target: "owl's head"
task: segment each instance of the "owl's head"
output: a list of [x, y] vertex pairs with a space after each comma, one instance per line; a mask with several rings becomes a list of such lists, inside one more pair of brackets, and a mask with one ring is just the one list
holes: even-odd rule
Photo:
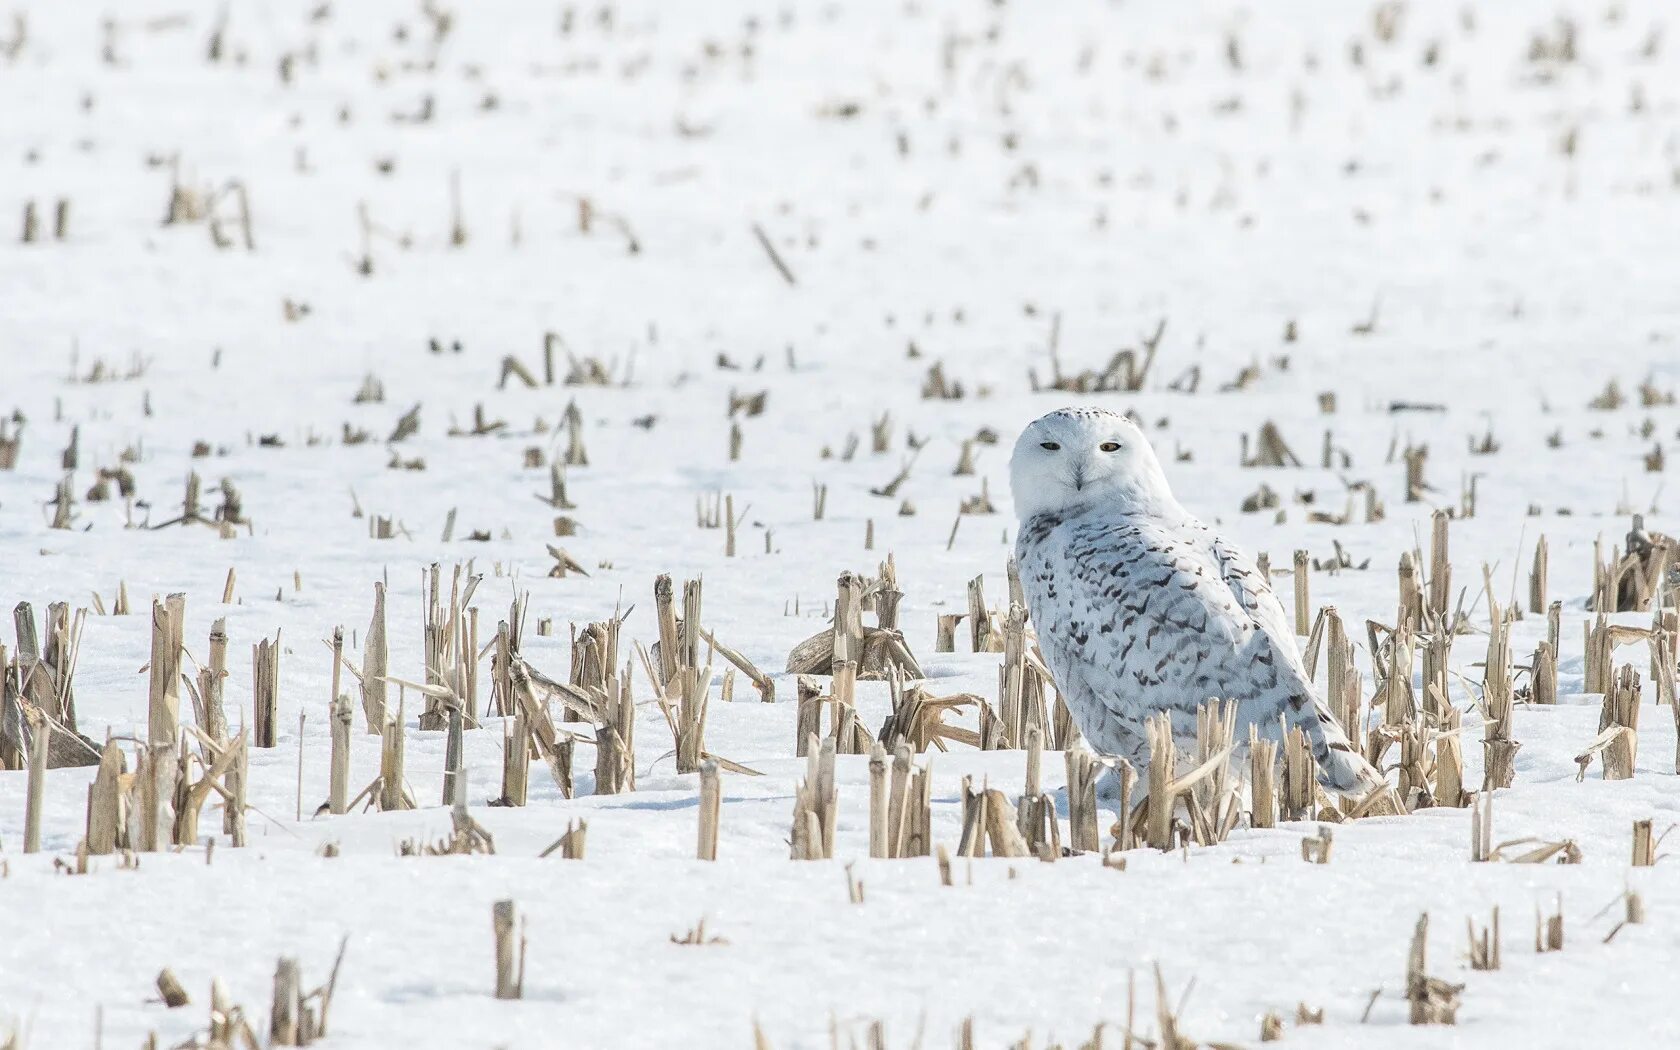
[[1094, 506], [1145, 514], [1162, 514], [1175, 504], [1160, 464], [1141, 429], [1123, 415], [1101, 408], [1066, 408], [1044, 415], [1027, 426], [1016, 443], [1011, 460], [1011, 488], [1016, 511], [1022, 523], [1046, 511], [1063, 511]]

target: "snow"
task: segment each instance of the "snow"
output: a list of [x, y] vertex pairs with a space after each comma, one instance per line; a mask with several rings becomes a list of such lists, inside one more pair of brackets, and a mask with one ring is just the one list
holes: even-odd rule
[[[137, 615], [89, 617], [75, 683], [83, 733], [144, 735], [149, 596], [185, 592], [187, 650], [202, 662], [211, 621], [228, 620], [231, 712], [250, 712], [249, 644], [282, 632], [280, 746], [252, 752], [250, 846], [94, 859], [90, 875], [63, 875], [83, 830], [88, 769], [49, 772], [42, 853], [23, 855], [25, 774], [0, 772], [0, 1013], [40, 1047], [179, 1043], [204, 1030], [212, 976], [263, 1025], [276, 956], [296, 955], [312, 988], [349, 936], [327, 1046], [751, 1046], [755, 1020], [776, 1050], [860, 1041], [879, 1018], [890, 1046], [939, 1045], [969, 1016], [983, 1046], [1079, 1040], [1124, 1020], [1134, 977], [1140, 1032], [1153, 1032], [1156, 965], [1195, 1039], [1253, 1043], [1263, 1014], [1323, 1007], [1325, 1025], [1288, 1028], [1300, 1047], [1663, 1045], [1680, 1039], [1680, 1019], [1663, 1007], [1680, 950], [1680, 891], [1666, 868], [1629, 868], [1631, 822], [1673, 823], [1680, 799], [1670, 712], [1646, 710], [1633, 781], [1576, 780], [1574, 757], [1597, 733], [1598, 698], [1579, 693], [1594, 541], [1621, 543], [1630, 510], [1673, 532], [1672, 495], [1642, 457], [1675, 446], [1680, 410], [1639, 405], [1636, 386], [1680, 387], [1671, 255], [1680, 166], [1676, 61], [1659, 3], [1405, 5], [1393, 42], [1378, 41], [1370, 4], [913, 3], [459, 4], [432, 68], [431, 22], [411, 3], [229, 5], [220, 62], [206, 58], [222, 6], [197, 0], [137, 0], [112, 8], [25, 0], [26, 42], [0, 68], [0, 222], [37, 201], [46, 242], [0, 244], [0, 410], [27, 415], [17, 469], [0, 473], [0, 605], [110, 602], [124, 580]], [[945, 888], [932, 860], [867, 860], [866, 760], [843, 755], [835, 861], [790, 862], [795, 682], [778, 673], [778, 704], [712, 699], [707, 747], [765, 775], [726, 775], [718, 862], [694, 861], [697, 778], [676, 774], [658, 709], [638, 711], [636, 793], [593, 798], [585, 746], [573, 801], [534, 762], [527, 808], [500, 809], [500, 720], [466, 735], [472, 814], [495, 835], [495, 856], [399, 858], [398, 843], [444, 836], [443, 735], [406, 727], [414, 812], [310, 817], [326, 792], [331, 628], [365, 633], [375, 580], [389, 576], [393, 675], [420, 678], [420, 568], [473, 562], [484, 639], [520, 590], [556, 636], [526, 635], [525, 656], [555, 677], [569, 660], [565, 629], [634, 605], [623, 638], [653, 642], [653, 576], [704, 577], [707, 628], [770, 670], [822, 624], [837, 574], [897, 559], [907, 636], [938, 693], [997, 693], [996, 655], [932, 652], [937, 613], [962, 610], [973, 575], [1001, 602], [1012, 528], [1004, 456], [1026, 420], [1083, 399], [1144, 418], [1183, 503], [1278, 565], [1340, 545], [1369, 569], [1312, 574], [1312, 602], [1338, 606], [1354, 639], [1395, 614], [1395, 563], [1477, 474], [1477, 515], [1452, 524], [1454, 574], [1477, 630], [1454, 645], [1455, 705], [1471, 711], [1487, 621], [1482, 564], [1501, 601], [1524, 593], [1533, 544], [1545, 534], [1563, 619], [1559, 706], [1517, 711], [1517, 784], [1495, 798], [1495, 838], [1573, 839], [1580, 865], [1471, 864], [1467, 809], [1338, 825], [1328, 866], [1301, 862], [1302, 822], [1168, 855], [960, 861]], [[1056, 314], [1063, 371], [1093, 368], [1168, 320], [1156, 367], [1140, 393], [1032, 393]], [[163, 226], [174, 156], [186, 186], [247, 185], [256, 251], [215, 248], [203, 223]], [[1457, 1028], [1410, 1029], [1403, 997], [1407, 939], [1430, 912], [1430, 973], [1466, 986]], [[934, 754], [935, 840], [955, 847], [962, 776], [1019, 792], [1021, 753]], [[591, 463], [567, 474], [581, 534], [555, 540], [545, 472], [521, 467], [525, 448], [563, 449], [555, 423], [575, 398]], [[139, 503], [79, 503], [73, 530], [46, 527], [71, 426], [81, 427], [77, 497], [132, 447]], [[616, 366], [617, 387], [497, 387], [504, 354], [538, 371], [543, 332]], [[254, 527], [224, 541], [204, 527], [137, 530], [173, 517], [188, 471], [237, 484]], [[511, 897], [529, 921], [526, 999], [494, 1000], [490, 903]], [[736, 559], [691, 516], [696, 497], [721, 488], [746, 510]], [[1306, 467], [1242, 470], [1238, 440], [1275, 420]], [[1505, 970], [1470, 972], [1461, 925], [1500, 908]], [[1311, 523], [1357, 480], [1374, 483], [1388, 514], [1378, 523]], [[1562, 898], [1567, 947], [1532, 955], [1530, 917]], [[729, 461], [729, 395], [763, 390], [769, 399]], [[1427, 501], [1403, 503], [1405, 444], [1429, 445]], [[1530, 60], [1532, 38], [1559, 39], [1557, 15], [1577, 27], [1575, 61]], [[587, 859], [536, 858], [577, 817], [589, 821]], [[1605, 943], [1627, 889], [1643, 896], [1648, 920]], [[178, 1011], [157, 1002], [152, 980], [167, 965], [194, 997]], [[357, 274], [359, 202], [378, 226], [371, 275]], [[920, 382], [935, 361], [968, 395], [922, 401]], [[545, 542], [564, 545], [590, 574], [549, 579]], [[101, 359], [123, 372], [137, 354], [147, 367], [135, 380], [73, 382]], [[1283, 520], [1237, 508], [1264, 481], [1284, 499]], [[375, 776], [379, 742], [357, 729], [352, 782]], [[960, 442], [985, 426], [976, 476], [952, 476]], [[478, 407], [508, 427], [490, 436], [449, 437]], [[1546, 632], [1532, 614], [1512, 629], [1519, 664]], [[952, 520], [985, 479], [999, 514]], [[382, 438], [417, 403], [421, 432], [388, 450]], [[451, 245], [450, 178], [458, 172], [466, 243]], [[397, 539], [374, 540], [356, 507], [400, 521]], [[886, 690], [863, 683], [860, 714], [879, 727]], [[1587, 404], [1614, 379], [1630, 402], [1608, 413]], [[893, 417], [891, 451], [871, 454], [868, 425]], [[51, 240], [52, 201], [71, 200], [69, 238]], [[768, 234], [798, 283], [782, 280], [752, 232]], [[384, 381], [383, 403], [351, 403], [366, 374]], [[726, 944], [673, 945], [700, 920]], [[1325, 429], [1352, 465], [1319, 467]], [[1482, 779], [1475, 730], [1465, 739], [1468, 784]], [[871, 496], [912, 460], [898, 500]], [[828, 514], [812, 521], [811, 483], [828, 484]], [[1502, 448], [1473, 457], [1465, 439], [1491, 431]], [[304, 819], [296, 821], [300, 712]], [[1197, 393], [1168, 389], [1195, 365]]]

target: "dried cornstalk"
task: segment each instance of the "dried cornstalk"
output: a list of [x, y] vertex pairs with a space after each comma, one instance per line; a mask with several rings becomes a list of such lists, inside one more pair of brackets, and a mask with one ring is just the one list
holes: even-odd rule
[[1497, 906], [1492, 911], [1491, 923], [1478, 934], [1473, 922], [1467, 919], [1469, 946], [1469, 957], [1472, 970], [1479, 971], [1498, 971], [1502, 966], [1501, 955], [1500, 914]]
[[567, 448], [564, 454], [564, 462], [566, 466], [587, 466], [589, 462], [582, 434], [583, 417], [575, 401], [569, 402], [562, 419], [567, 432]]
[[1310, 819], [1316, 788], [1316, 766], [1309, 742], [1300, 727], [1291, 727], [1284, 739], [1283, 777], [1280, 786], [1280, 812], [1285, 820]]
[[[1411, 724], [1417, 718], [1417, 707], [1412, 688], [1412, 672], [1415, 652], [1414, 637], [1410, 631], [1396, 631], [1389, 637], [1387, 666], [1381, 697], [1383, 705], [1383, 722], [1386, 727]], [[1380, 753], [1371, 757], [1374, 764], [1380, 763]], [[1426, 674], [1425, 680], [1426, 688], [1429, 680]]]
[[1534, 551], [1533, 564], [1529, 578], [1528, 612], [1541, 615], [1546, 612], [1548, 604], [1548, 582], [1549, 552], [1546, 538], [1543, 534], [1538, 540]]
[[701, 626], [702, 591], [700, 580], [685, 581], [683, 592], [684, 617], [679, 624], [675, 614], [672, 584], [669, 577], [662, 575], [655, 580], [655, 606], [660, 638], [656, 650], [657, 658], [637, 647], [655, 689], [656, 699], [672, 734], [676, 750], [676, 768], [679, 773], [697, 773], [704, 750], [704, 726], [712, 673], [710, 665], [698, 667], [698, 646], [703, 632]]
[[1048, 721], [1043, 692], [1043, 679], [1029, 667], [1027, 654], [1026, 611], [1022, 605], [1012, 602], [1005, 617], [1003, 628], [1004, 658], [1000, 667], [1000, 706], [1006, 747], [1021, 747], [1029, 731], [1045, 731]]
[[1314, 835], [1305, 837], [1300, 840], [1300, 848], [1303, 861], [1314, 864], [1328, 864], [1331, 858], [1333, 845], [1333, 833], [1328, 826], [1320, 825]]
[[982, 847], [986, 832], [986, 812], [988, 805], [986, 790], [974, 790], [972, 776], [964, 776], [961, 786], [961, 804], [962, 814], [961, 829], [957, 851], [959, 857], [971, 858], [983, 855]]
[[889, 857], [889, 822], [891, 795], [888, 783], [886, 750], [879, 741], [871, 747], [869, 759], [869, 845], [871, 858], [880, 859]]
[[[563, 797], [571, 798], [574, 793], [571, 772], [572, 736], [563, 736], [557, 731], [544, 703], [537, 701], [532, 685], [537, 676], [531, 667], [521, 659], [516, 658], [511, 670], [512, 688], [525, 717], [538, 753], [544, 760]], [[559, 696], [567, 705], [584, 703], [572, 688], [543, 678], [541, 683], [551, 696]], [[587, 710], [591, 722], [595, 717], [595, 710], [591, 706]]]
[[1309, 553], [1305, 550], [1295, 550], [1293, 554], [1293, 585], [1295, 628], [1297, 636], [1306, 636], [1309, 632], [1309, 626], [1311, 617], [1310, 606], [1308, 570], [1310, 564]]
[[1427, 721], [1414, 721], [1395, 726], [1384, 726], [1381, 731], [1387, 737], [1400, 743], [1400, 759], [1398, 765], [1398, 793], [1400, 798], [1413, 807], [1425, 807], [1432, 804], [1434, 772], [1431, 744], [1437, 733]]
[[107, 741], [102, 753], [97, 773], [88, 790], [87, 821], [85, 843], [89, 853], [95, 855], [107, 855], [126, 842], [126, 829], [122, 805], [124, 798], [120, 784], [124, 774], [125, 761], [123, 753], [115, 741]]
[[635, 790], [634, 749], [635, 710], [631, 689], [632, 675], [631, 664], [627, 662], [621, 674], [609, 681], [596, 730], [596, 794], [614, 794]]
[[977, 575], [968, 585], [968, 616], [970, 627], [972, 652], [1002, 652], [1003, 640], [993, 623], [994, 617], [987, 607], [984, 595], [984, 575]]
[[1193, 831], [1199, 843], [1206, 845], [1223, 841], [1236, 824], [1239, 814], [1236, 796], [1237, 786], [1230, 782], [1228, 758], [1234, 749], [1237, 702], [1213, 699], [1197, 708], [1197, 738], [1196, 760], [1198, 769], [1207, 771], [1187, 785]]
[[697, 772], [704, 750], [704, 731], [711, 677], [711, 667], [701, 669], [686, 666], [679, 675], [677, 695], [673, 702], [667, 702], [666, 694], [660, 695], [662, 709], [665, 713], [673, 735], [676, 754], [676, 768], [679, 773]]
[[1251, 826], [1257, 828], [1271, 828], [1276, 826], [1278, 796], [1275, 785], [1275, 775], [1277, 759], [1277, 741], [1260, 736], [1257, 725], [1249, 723], [1250, 786]]
[[808, 757], [810, 742], [820, 737], [821, 715], [824, 698], [820, 684], [813, 678], [801, 674], [796, 680], [797, 695], [796, 718], [796, 757]]
[[1177, 757], [1170, 717], [1165, 711], [1148, 718], [1146, 729], [1150, 759], [1147, 775], [1149, 793], [1146, 813], [1145, 840], [1150, 847], [1161, 850], [1172, 849], [1175, 844], [1173, 825], [1174, 794], [1171, 790]]
[[1556, 653], [1548, 642], [1543, 641], [1538, 644], [1532, 660], [1530, 678], [1530, 692], [1531, 702], [1538, 705], [1555, 705], [1557, 701], [1558, 675]]
[[378, 797], [380, 811], [392, 811], [415, 808], [404, 783], [405, 747], [404, 722], [406, 703], [403, 695], [400, 691], [395, 712], [387, 710], [382, 736], [381, 762]]
[[1675, 707], [1677, 683], [1676, 679], [1677, 669], [1674, 650], [1676, 633], [1653, 626], [1651, 641], [1651, 673], [1655, 690], [1656, 703], [1660, 706]]
[[1434, 732], [1435, 748], [1433, 795], [1436, 806], [1462, 808], [1471, 799], [1463, 784], [1462, 750], [1459, 735], [1462, 715], [1453, 708], [1442, 719], [1438, 730]]
[[888, 803], [888, 856], [896, 858], [927, 856], [931, 848], [931, 770], [926, 766], [919, 768], [914, 765], [910, 746], [901, 739], [895, 743], [890, 795]]
[[715, 760], [707, 759], [701, 763], [699, 772], [700, 788], [698, 811], [698, 833], [697, 858], [701, 860], [716, 861], [719, 826], [721, 811], [721, 784], [718, 764]]
[[[56, 602], [48, 605], [44, 642], [38, 637], [32, 607], [26, 602], [20, 602], [13, 611], [17, 634], [16, 699], [26, 700], [52, 722], [57, 731], [49, 757], [49, 768], [91, 764], [97, 758], [97, 748], [77, 734], [73, 676], [87, 610], [78, 610], [73, 618], [66, 603]], [[18, 739], [8, 741], [12, 746], [27, 750], [18, 720], [14, 713], [0, 734]], [[0, 666], [5, 658], [0, 652]]]
[[1514, 694], [1511, 678], [1509, 642], [1509, 623], [1491, 594], [1488, 599], [1491, 617], [1483, 686], [1483, 704], [1487, 721], [1484, 734], [1484, 792], [1509, 787], [1513, 781], [1515, 755], [1521, 745], [1511, 737]]
[[[901, 630], [884, 626], [863, 627], [859, 618], [861, 604], [849, 600], [849, 587], [844, 587], [837, 608], [836, 626], [827, 628], [799, 643], [789, 653], [785, 670], [793, 674], [832, 674], [837, 664], [853, 658], [859, 665], [858, 677], [863, 680], [884, 680], [896, 673], [910, 679], [922, 679], [924, 675], [918, 661], [910, 651]], [[843, 657], [836, 645], [856, 655], [852, 657]]]
[[148, 712], [148, 742], [153, 745], [174, 743], [180, 730], [180, 665], [182, 649], [185, 594], [175, 592], [164, 601], [153, 600], [152, 617], [149, 705]]
[[899, 630], [899, 607], [903, 598], [903, 593], [898, 584], [895, 558], [890, 552], [885, 560], [880, 563], [871, 596], [879, 628], [890, 630]]
[[521, 999], [523, 995], [525, 939], [515, 904], [511, 899], [494, 902], [492, 915], [495, 944], [495, 998], [503, 1000]]
[[366, 732], [370, 734], [382, 733], [386, 720], [385, 712], [388, 692], [389, 652], [386, 629], [386, 587], [384, 582], [374, 582], [374, 606], [364, 645], [362, 671], [360, 679], [362, 705]]
[[177, 1008], [188, 1004], [190, 1000], [188, 994], [176, 976], [166, 967], [158, 975], [155, 982], [161, 999], [167, 1008]]
[[1484, 792], [1471, 801], [1471, 861], [1479, 863], [1491, 861], [1493, 855], [1492, 834], [1494, 793]]
[[1024, 841], [1029, 854], [1047, 862], [1053, 862], [1062, 855], [1062, 846], [1059, 823], [1056, 816], [1056, 808], [1053, 796], [1046, 792], [1033, 797], [1023, 796], [1017, 802], [1017, 828]]
[[1406, 982], [1406, 994], [1410, 1007], [1410, 1021], [1412, 1025], [1433, 1024], [1455, 1024], [1460, 994], [1465, 986], [1452, 984], [1425, 974], [1428, 919], [1426, 912], [1418, 920], [1411, 943], [1408, 959]]
[[1591, 607], [1600, 611], [1642, 611], [1652, 607], [1653, 600], [1662, 592], [1668, 569], [1680, 548], [1674, 539], [1645, 529], [1642, 515], [1636, 514], [1626, 540], [1626, 554], [1614, 547], [1607, 563], [1599, 559], [1600, 544], [1594, 543], [1594, 593]]
[[1657, 840], [1654, 834], [1654, 825], [1652, 819], [1634, 821], [1632, 837], [1632, 855], [1631, 864], [1635, 867], [1650, 867], [1656, 863], [1656, 848]]
[[1341, 723], [1344, 733], [1351, 739], [1360, 739], [1364, 725], [1360, 713], [1361, 699], [1357, 675], [1344, 626], [1334, 605], [1326, 605], [1322, 611], [1326, 620], [1327, 660], [1324, 694], [1331, 709]]
[[985, 828], [991, 855], [995, 857], [1024, 857], [1032, 855], [1016, 823], [1012, 809], [1005, 794], [997, 789], [988, 789], [983, 793], [986, 800], [985, 811], [986, 815]]
[[1535, 945], [1536, 953], [1543, 953], [1561, 950], [1564, 946], [1564, 921], [1561, 903], [1561, 895], [1556, 900], [1555, 909], [1550, 915], [1543, 915], [1536, 907], [1536, 926]]
[[718, 642], [710, 632], [700, 629], [699, 633], [701, 638], [751, 681], [758, 690], [762, 703], [775, 703], [775, 682], [738, 651]]
[[36, 853], [40, 850], [47, 762], [51, 733], [51, 725], [44, 716], [36, 716], [32, 728], [26, 787], [26, 809], [23, 853]]
[[[21, 419], [15, 420], [9, 419], [0, 420], [0, 470], [9, 471], [15, 469], [21, 445], [21, 433], [23, 426]], [[15, 421], [16, 429], [12, 428]]]
[[308, 1025], [303, 1019], [301, 980], [297, 959], [283, 957], [278, 960], [273, 985], [270, 1024], [270, 1046], [306, 1046], [304, 1032]]
[[1029, 655], [1029, 665], [1047, 682], [1053, 696], [1050, 732], [1050, 745], [1053, 750], [1065, 750], [1082, 739], [1071, 712], [1043, 662], [1036, 648]]
[[539, 858], [545, 858], [558, 851], [563, 859], [576, 860], [584, 859], [586, 846], [587, 822], [579, 820], [575, 822], [569, 821], [567, 831], [539, 855]]
[[1614, 645], [1611, 629], [1601, 611], [1592, 622], [1583, 623], [1584, 642], [1583, 661], [1583, 693], [1607, 693]]
[[1623, 666], [1602, 701], [1599, 729], [1603, 733], [1616, 727], [1623, 727], [1626, 731], [1613, 735], [1602, 750], [1603, 775], [1606, 780], [1631, 779], [1634, 774], [1637, 756], [1637, 734], [1641, 689], [1639, 673], [1631, 666]]
[[[944, 751], [948, 741], [979, 748], [982, 743], [980, 735], [964, 727], [946, 724], [945, 717], [964, 708], [984, 704], [983, 699], [973, 694], [956, 694], [944, 697], [933, 697], [920, 683], [905, 689], [901, 675], [895, 674], [889, 678], [891, 711], [880, 730], [879, 739], [886, 743], [902, 738], [908, 741], [913, 751], [920, 753], [932, 746]], [[812, 732], [816, 732], [816, 724], [812, 723]]]
[[[1069, 846], [1076, 852], [1097, 852], [1100, 847], [1096, 786], [1102, 767], [1092, 753], [1082, 744], [1065, 752], [1069, 817]], [[1130, 805], [1128, 800], [1121, 799], [1122, 806]]]
[[1301, 466], [1301, 461], [1288, 446], [1276, 424], [1269, 420], [1263, 423], [1254, 442], [1254, 452], [1250, 456], [1250, 439], [1246, 433], [1241, 436], [1241, 464], [1245, 467], [1270, 467]]
[[831, 859], [838, 805], [835, 783], [835, 753], [833, 740], [829, 737], [809, 754], [806, 778], [797, 786], [793, 816], [791, 839], [791, 857], [796, 860]]
[[[1422, 655], [1422, 712], [1429, 719], [1439, 718], [1448, 704], [1450, 675], [1450, 653], [1454, 636], [1450, 629], [1438, 626], [1425, 640]], [[1490, 626], [1490, 632], [1497, 629]]]
[[866, 754], [871, 744], [870, 736], [859, 718], [856, 707], [855, 686], [857, 678], [857, 665], [849, 660], [835, 665], [832, 701], [833, 705], [832, 734], [839, 754]]
[[145, 745], [139, 749], [134, 791], [138, 796], [138, 806], [131, 801], [130, 810], [131, 817], [130, 838], [140, 852], [154, 852], [166, 849], [174, 843], [174, 801], [179, 771], [176, 744]]
[[965, 618], [966, 614], [960, 613], [940, 613], [937, 618], [935, 652], [940, 653], [955, 652], [955, 631], [958, 624]]
[[265, 639], [253, 646], [253, 746], [268, 748], [276, 747], [279, 668], [280, 656], [280, 631], [272, 642]]
[[1043, 744], [1043, 733], [1035, 727], [1027, 731], [1024, 745], [1026, 753], [1025, 780], [1022, 797], [1028, 799], [1035, 798], [1042, 793], [1041, 784]]
[[1137, 772], [1133, 765], [1124, 758], [1117, 758], [1115, 762], [1114, 772], [1117, 784], [1117, 798], [1119, 802], [1116, 821], [1111, 827], [1112, 842], [1110, 851], [1131, 849], [1137, 845], [1136, 819], [1138, 812], [1131, 803], [1137, 783]]
[[510, 620], [517, 624], [520, 610], [520, 603], [517, 598], [509, 620], [498, 621], [496, 637], [491, 649], [491, 714], [504, 717], [518, 713], [519, 705], [514, 696], [511, 675], [511, 665], [517, 649], [516, 627], [510, 627]]
[[225, 742], [229, 736], [224, 703], [225, 685], [228, 674], [226, 664], [228, 642], [225, 618], [218, 618], [213, 624], [210, 632], [208, 665], [200, 669], [198, 677], [198, 692], [203, 709], [203, 727], [207, 735], [217, 742]]
[[855, 573], [845, 572], [840, 575], [837, 584], [837, 592], [833, 629], [833, 663], [837, 665], [848, 661], [861, 662], [863, 657], [864, 632], [862, 623], [863, 601], [863, 582]]
[[[203, 806], [213, 792], [223, 798], [226, 804], [243, 806], [243, 787], [237, 793], [228, 782], [230, 773], [237, 768], [243, 777], [243, 766], [248, 730], [244, 729], [231, 741], [218, 743], [209, 739], [207, 735], [195, 729], [203, 750], [203, 758], [197, 758], [189, 751], [183, 749], [177, 752], [178, 763], [174, 783], [172, 841], [177, 845], [187, 845], [198, 841], [198, 821]], [[197, 779], [193, 778], [191, 766], [195, 761], [201, 766], [201, 773]]]
[[516, 706], [513, 717], [503, 722], [503, 759], [501, 804], [517, 807], [525, 805], [528, 797], [529, 775], [529, 761], [532, 747], [531, 736], [524, 711]]
[[[573, 626], [570, 683], [579, 693], [588, 697], [592, 705], [598, 709], [609, 689], [618, 657], [618, 637], [620, 621], [615, 618], [604, 621], [587, 624], [580, 633]], [[577, 706], [567, 705], [563, 712], [563, 720], [569, 722], [586, 720], [585, 714]]]
[[1448, 616], [1451, 584], [1451, 568], [1449, 550], [1449, 516], [1444, 510], [1437, 510], [1432, 517], [1430, 552], [1430, 571], [1427, 586], [1428, 608], [1436, 623], [1445, 624]]
[[479, 573], [464, 577], [463, 567], [457, 564], [452, 571], [450, 592], [447, 607], [441, 601], [441, 567], [435, 562], [422, 572], [424, 674], [422, 691], [426, 698], [426, 706], [419, 717], [419, 728], [428, 731], [440, 731], [449, 728], [448, 702], [452, 699], [462, 706], [466, 726], [476, 729], [476, 666], [477, 648], [472, 618], [466, 613], [472, 597], [482, 579]]
[[243, 732], [233, 746], [234, 758], [222, 780], [227, 792], [224, 796], [223, 830], [234, 847], [241, 848], [246, 845], [246, 787], [249, 775], [249, 736]]
[[1418, 630], [1422, 623], [1424, 603], [1423, 588], [1416, 559], [1411, 551], [1402, 552], [1399, 564], [1399, 605], [1395, 631], [1404, 633]]
[[353, 724], [353, 708], [349, 695], [341, 692], [331, 704], [331, 756], [329, 798], [329, 811], [334, 815], [346, 813], [349, 796], [350, 757], [350, 742]]

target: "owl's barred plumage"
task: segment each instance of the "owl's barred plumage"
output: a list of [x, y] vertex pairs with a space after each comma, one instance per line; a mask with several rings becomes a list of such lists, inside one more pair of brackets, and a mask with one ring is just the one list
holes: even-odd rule
[[1251, 723], [1264, 736], [1278, 740], [1282, 727], [1301, 727], [1311, 744], [1323, 786], [1336, 792], [1363, 793], [1383, 783], [1316, 696], [1282, 606], [1251, 559], [1180, 507], [1143, 432], [1123, 416], [1102, 409], [1082, 408], [1052, 412], [1026, 427], [1011, 459], [1011, 485], [1021, 523], [1016, 546], [1018, 569], [1041, 650], [1089, 746], [1101, 754], [1125, 757], [1141, 770], [1149, 763], [1145, 723], [1155, 712], [1168, 711], [1179, 746], [1193, 747], [1197, 708], [1212, 697], [1237, 702], [1238, 745], [1246, 745]]

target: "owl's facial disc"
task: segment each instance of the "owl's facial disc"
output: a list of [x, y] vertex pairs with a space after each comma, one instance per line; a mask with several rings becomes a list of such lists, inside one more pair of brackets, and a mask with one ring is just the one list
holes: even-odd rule
[[1105, 421], [1096, 422], [1053, 416], [1036, 421], [1028, 431], [1040, 439], [1030, 453], [1038, 474], [1076, 493], [1099, 488], [1123, 466], [1126, 444], [1117, 432], [1121, 427]]
[[1158, 483], [1164, 492], [1164, 481], [1141, 432], [1124, 416], [1101, 410], [1064, 410], [1046, 415], [1029, 425], [1018, 440], [1011, 463], [1012, 487], [1018, 513], [1025, 519], [1041, 512], [1118, 499], [1134, 500], [1138, 495], [1155, 490]]

